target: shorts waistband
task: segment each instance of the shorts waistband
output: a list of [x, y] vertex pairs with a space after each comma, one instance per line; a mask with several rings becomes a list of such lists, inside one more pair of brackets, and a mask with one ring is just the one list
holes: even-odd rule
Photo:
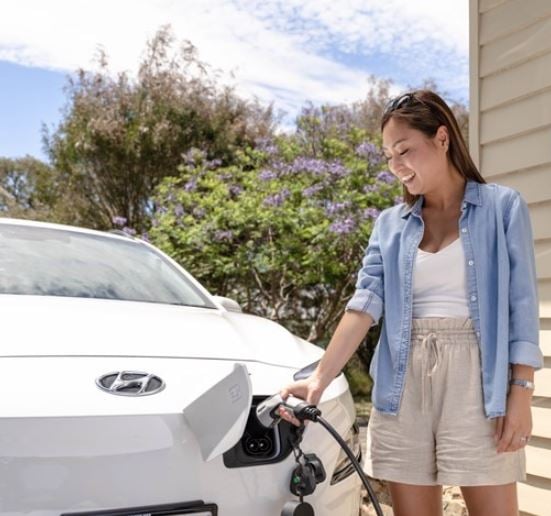
[[412, 335], [415, 340], [415, 345], [421, 345], [421, 369], [422, 383], [421, 387], [422, 397], [422, 414], [426, 414], [429, 395], [427, 389], [432, 388], [429, 379], [437, 370], [442, 359], [442, 355], [445, 351], [445, 343], [450, 342], [457, 346], [460, 343], [466, 343], [470, 346], [475, 344], [474, 327], [472, 319], [468, 318], [420, 318], [412, 319]]
[[470, 317], [456, 318], [451, 317], [449, 318], [412, 318], [412, 333], [416, 333], [430, 331], [436, 331], [456, 333], [469, 333], [473, 331], [474, 327], [473, 321]]

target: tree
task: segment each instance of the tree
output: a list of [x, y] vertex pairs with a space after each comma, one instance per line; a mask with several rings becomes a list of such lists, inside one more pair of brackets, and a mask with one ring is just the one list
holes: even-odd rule
[[62, 196], [66, 201], [68, 222], [100, 228], [112, 227], [113, 217], [124, 217], [134, 228], [143, 229], [148, 226], [148, 218], [153, 208], [151, 194], [158, 183], [165, 177], [175, 175], [184, 153], [193, 147], [201, 147], [210, 158], [228, 165], [232, 162], [237, 149], [252, 142], [256, 137], [269, 135], [273, 127], [272, 106], [267, 107], [239, 98], [229, 86], [219, 87], [209, 68], [198, 59], [195, 47], [189, 41], [174, 49], [174, 39], [169, 28], [165, 26], [149, 43], [135, 80], [125, 72], [115, 75], [110, 72], [105, 52], [99, 54], [97, 71], [78, 70], [75, 78], [69, 78], [67, 87], [68, 101], [62, 121], [52, 135], [44, 128], [44, 142], [53, 165], [60, 173], [63, 184]]
[[0, 212], [5, 216], [20, 218], [51, 220], [56, 218], [54, 212], [58, 199], [58, 178], [55, 170], [47, 164], [30, 156], [16, 159], [0, 158]]
[[[384, 108], [391, 97], [390, 92], [392, 81], [378, 78], [371, 74], [368, 79], [368, 87], [366, 97], [350, 104], [324, 105], [316, 107], [310, 102], [305, 106], [297, 119], [297, 136], [302, 140], [303, 144], [309, 146], [309, 152], [316, 154], [319, 150], [320, 141], [329, 137], [347, 139], [351, 126], [373, 135], [380, 133], [380, 122]], [[459, 127], [466, 142], [468, 142], [468, 110], [466, 106], [451, 98], [449, 94], [441, 91], [435, 81], [431, 79], [426, 79], [417, 86], [408, 85], [405, 91], [417, 89], [430, 89], [446, 100], [458, 122]]]
[[323, 142], [329, 138], [347, 140], [354, 135], [352, 128], [356, 131], [361, 131], [365, 134], [375, 135], [379, 133], [379, 124], [384, 107], [389, 100], [391, 81], [377, 78], [372, 74], [368, 79], [368, 91], [365, 98], [349, 104], [324, 104], [318, 107], [309, 102], [303, 107], [296, 120], [296, 137], [306, 152], [316, 156], [321, 153]]
[[238, 163], [224, 167], [210, 161], [199, 150], [191, 154], [179, 177], [165, 178], [158, 187], [155, 199], [157, 209], [149, 237], [157, 245], [177, 260], [212, 292], [233, 297], [248, 311], [281, 322], [290, 330], [314, 342], [322, 343], [341, 315], [345, 299], [351, 295], [360, 263], [374, 220], [382, 209], [401, 201], [399, 184], [389, 172], [382, 167], [382, 155], [378, 147], [367, 139], [362, 131], [354, 130], [348, 143], [331, 139], [324, 140], [322, 155], [317, 158], [301, 154], [301, 145], [295, 137], [283, 136], [262, 142], [256, 149], [247, 148], [240, 154]]

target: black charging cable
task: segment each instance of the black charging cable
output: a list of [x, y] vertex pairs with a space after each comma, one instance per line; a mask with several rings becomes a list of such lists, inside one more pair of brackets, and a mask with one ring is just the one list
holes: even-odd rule
[[342, 448], [350, 460], [361, 479], [367, 491], [376, 512], [377, 516], [384, 516], [383, 512], [379, 504], [374, 491], [369, 482], [365, 474], [353, 453], [344, 440], [331, 424], [321, 416], [321, 412], [315, 405], [308, 405], [304, 402], [296, 405], [290, 406], [283, 402], [285, 408], [291, 409], [295, 417], [300, 421], [308, 420], [319, 423], [329, 432]]
[[260, 423], [267, 427], [272, 427], [280, 421], [282, 417], [277, 413], [280, 407], [290, 410], [297, 419], [302, 422], [306, 420], [320, 423], [333, 437], [337, 441], [348, 457], [353, 465], [368, 493], [370, 499], [375, 509], [377, 516], [384, 516], [373, 489], [355, 456], [346, 443], [338, 433], [325, 419], [321, 417], [321, 411], [314, 405], [309, 405], [303, 400], [290, 396], [284, 400], [279, 394], [275, 394], [258, 405], [256, 411], [257, 417]]

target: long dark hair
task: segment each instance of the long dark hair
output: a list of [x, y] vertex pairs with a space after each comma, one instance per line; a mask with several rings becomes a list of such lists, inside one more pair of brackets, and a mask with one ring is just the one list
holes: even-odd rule
[[[446, 126], [450, 138], [448, 150], [449, 158], [453, 164], [464, 178], [473, 180], [479, 183], [486, 183], [474, 163], [468, 151], [467, 146], [461, 133], [455, 116], [444, 100], [437, 94], [430, 90], [425, 89], [421, 90], [415, 90], [396, 97], [387, 103], [381, 119], [381, 134], [388, 121], [392, 118], [405, 122], [409, 127], [420, 131], [430, 138], [434, 137], [438, 128], [442, 125]], [[402, 184], [403, 190], [403, 196], [406, 203], [411, 206], [419, 196], [410, 194], [406, 186]]]

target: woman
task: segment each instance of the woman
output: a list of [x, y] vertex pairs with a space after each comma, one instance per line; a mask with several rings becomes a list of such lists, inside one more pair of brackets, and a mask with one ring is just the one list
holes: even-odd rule
[[[436, 93], [419, 89], [392, 100], [384, 110], [381, 123], [383, 146], [389, 169], [403, 184], [405, 203], [384, 210], [376, 220], [358, 275], [355, 291], [317, 369], [309, 379], [288, 384], [280, 393], [285, 399], [290, 393], [317, 405], [325, 388], [351, 357], [372, 325], [376, 325], [384, 312], [381, 334], [370, 367], [373, 406], [368, 426], [367, 451], [364, 467], [369, 475], [388, 481], [395, 516], [442, 515], [442, 485], [459, 485], [471, 516], [518, 515], [516, 481], [526, 479], [525, 448], [531, 432], [531, 398], [535, 371], [544, 365], [538, 341], [538, 302], [532, 232], [527, 205], [516, 190], [495, 184], [486, 184], [469, 155], [452, 111]], [[281, 417], [298, 425], [298, 421], [282, 408]]]

